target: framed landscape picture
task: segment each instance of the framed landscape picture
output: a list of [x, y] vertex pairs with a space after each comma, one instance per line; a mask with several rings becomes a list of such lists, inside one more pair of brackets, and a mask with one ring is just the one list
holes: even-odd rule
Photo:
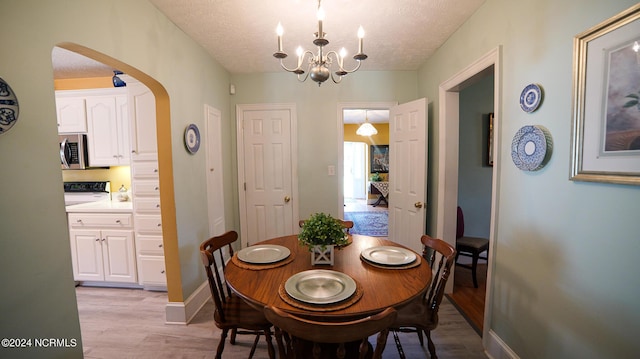
[[377, 172], [380, 173], [389, 173], [389, 145], [370, 145], [370, 172], [373, 173]]
[[631, 8], [576, 36], [574, 40], [573, 121], [571, 155], [571, 180], [603, 182], [640, 185], [640, 4]]

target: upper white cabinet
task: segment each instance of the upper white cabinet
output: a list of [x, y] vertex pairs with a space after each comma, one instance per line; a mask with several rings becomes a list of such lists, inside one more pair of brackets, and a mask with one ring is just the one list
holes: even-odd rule
[[60, 91], [56, 93], [57, 122], [58, 128], [58, 133], [87, 133], [86, 107], [85, 97], [76, 95], [75, 91], [70, 94], [70, 95]]
[[128, 110], [127, 95], [125, 94], [114, 95], [90, 96], [86, 98], [87, 112], [88, 145], [89, 163], [92, 167], [129, 165], [130, 161], [130, 126], [128, 118]]
[[129, 94], [128, 100], [131, 123], [131, 156], [134, 160], [141, 161], [157, 161], [157, 144], [156, 119], [155, 98], [152, 92], [145, 86], [136, 82], [127, 82]]

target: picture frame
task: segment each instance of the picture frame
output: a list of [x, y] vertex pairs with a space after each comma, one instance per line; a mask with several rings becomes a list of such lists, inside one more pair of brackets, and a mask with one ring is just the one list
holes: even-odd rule
[[370, 173], [389, 173], [389, 145], [370, 145]]
[[573, 70], [573, 104], [571, 144], [571, 165], [570, 180], [640, 185], [640, 85], [640, 20], [640, 4], [632, 7], [578, 35], [574, 39]]
[[494, 142], [493, 144], [494, 132], [494, 113], [488, 113], [488, 120], [486, 129], [487, 133], [486, 137], [487, 141], [486, 150], [486, 165], [491, 167], [494, 165], [493, 152]]

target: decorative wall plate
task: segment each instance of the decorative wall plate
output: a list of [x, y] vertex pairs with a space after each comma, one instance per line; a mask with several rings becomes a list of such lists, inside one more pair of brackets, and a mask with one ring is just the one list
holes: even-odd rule
[[187, 126], [185, 131], [184, 136], [185, 145], [188, 151], [193, 154], [199, 150], [200, 142], [200, 133], [198, 128], [195, 124], [191, 124]]
[[13, 127], [13, 125], [17, 122], [19, 113], [19, 106], [17, 98], [10, 86], [0, 77], [0, 136]]
[[540, 86], [536, 84], [528, 84], [523, 90], [520, 97], [520, 104], [523, 111], [530, 113], [536, 110], [539, 106], [542, 100], [542, 91]]
[[551, 136], [543, 126], [529, 125], [520, 128], [515, 135], [512, 142], [511, 149], [512, 160], [517, 167], [524, 171], [535, 171], [541, 169], [546, 163], [550, 157], [552, 148], [552, 143]]

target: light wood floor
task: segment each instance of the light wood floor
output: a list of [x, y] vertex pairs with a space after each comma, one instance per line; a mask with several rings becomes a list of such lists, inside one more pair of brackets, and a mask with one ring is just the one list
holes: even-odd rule
[[[166, 293], [129, 289], [78, 287], [76, 290], [80, 319], [83, 349], [85, 358], [89, 359], [134, 358], [138, 359], [185, 358], [214, 358], [221, 331], [215, 327], [213, 319], [213, 305], [210, 300], [189, 325], [168, 325], [164, 323], [166, 298]], [[484, 355], [480, 337], [449, 301], [445, 298], [441, 306], [439, 327], [432, 333], [439, 359], [473, 358], [488, 358]], [[400, 334], [400, 339], [407, 358], [428, 358], [426, 347], [420, 347], [415, 334]], [[236, 345], [226, 344], [223, 358], [247, 358], [253, 337], [239, 336]], [[384, 354], [384, 359], [399, 358], [398, 351], [390, 334]], [[260, 359], [268, 358], [265, 342], [262, 338], [254, 358]]]

